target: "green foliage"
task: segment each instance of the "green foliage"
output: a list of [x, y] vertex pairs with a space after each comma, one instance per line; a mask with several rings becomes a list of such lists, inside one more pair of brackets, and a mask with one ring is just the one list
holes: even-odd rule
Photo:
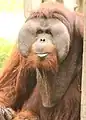
[[14, 44], [10, 43], [2, 38], [0, 38], [0, 67], [1, 69], [3, 65], [5, 60], [7, 59], [13, 47], [13, 45]]
[[0, 0], [0, 12], [3, 11], [17, 11], [23, 8], [23, 0]]
[[[17, 12], [23, 10], [23, 0], [0, 0], [0, 12], [4, 12], [2, 11], [7, 12]], [[2, 38], [0, 38], [0, 67], [1, 69], [3, 65], [5, 60], [7, 59], [13, 46], [13, 44], [6, 40]]]

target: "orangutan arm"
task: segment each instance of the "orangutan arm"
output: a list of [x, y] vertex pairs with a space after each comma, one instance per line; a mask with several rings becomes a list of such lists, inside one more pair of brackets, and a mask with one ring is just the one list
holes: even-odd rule
[[20, 119], [24, 120], [26, 119], [29, 120], [39, 120], [40, 116], [39, 114], [40, 114], [39, 108], [40, 104], [40, 96], [38, 91], [37, 86], [36, 87], [33, 92], [33, 93], [30, 98], [26, 101], [22, 107], [22, 110], [18, 113], [17, 114], [15, 118], [12, 120], [22, 120]]
[[[6, 64], [4, 70], [3, 68], [2, 74], [0, 78], [0, 105], [9, 107], [10, 106], [16, 106], [18, 102], [23, 103], [24, 100], [28, 98], [36, 84], [36, 77], [35, 70], [36, 69], [32, 68], [32, 64], [30, 63], [28, 63], [28, 58], [26, 58], [22, 57], [17, 49], [18, 48], [14, 48], [13, 52], [12, 52], [11, 56]], [[22, 96], [22, 100], [21, 98]]]
[[18, 72], [18, 66], [19, 58], [18, 60], [19, 57], [17, 53], [14, 53], [14, 57], [13, 54], [6, 64], [4, 69], [0, 72], [2, 72], [2, 75], [0, 77], [0, 105], [3, 106], [7, 106], [5, 107], [9, 106], [10, 106], [10, 105], [14, 100], [16, 96], [16, 90], [15, 90], [17, 78]]
[[[28, 99], [31, 94], [36, 83], [35, 72], [35, 70], [34, 69], [30, 69], [30, 67], [28, 63], [27, 64], [27, 59], [23, 58], [19, 53], [16, 48], [15, 50], [11, 56], [11, 58], [9, 59], [7, 64], [2, 72], [2, 75], [0, 77], [0, 109], [1, 107], [0, 116], [1, 116], [0, 119], [1, 119], [5, 120], [2, 118], [3, 116], [2, 111], [6, 111], [5, 113], [7, 113], [7, 109], [7, 108], [11, 108], [17, 111], [17, 110], [21, 108], [24, 103], [25, 100]], [[10, 120], [8, 119], [6, 118], [6, 120]], [[31, 74], [32, 72], [33, 74], [33, 75]]]

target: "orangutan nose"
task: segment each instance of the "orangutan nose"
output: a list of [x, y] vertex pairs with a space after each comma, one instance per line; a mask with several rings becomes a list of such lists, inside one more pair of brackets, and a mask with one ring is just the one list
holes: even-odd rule
[[46, 41], [43, 37], [43, 40], [41, 37], [40, 42], [45, 42]]

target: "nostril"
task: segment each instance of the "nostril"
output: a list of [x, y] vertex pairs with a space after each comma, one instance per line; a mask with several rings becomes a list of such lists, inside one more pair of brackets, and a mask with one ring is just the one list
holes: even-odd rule
[[42, 39], [39, 40], [42, 41]]
[[44, 42], [45, 40], [46, 39], [41, 39], [39, 40]]
[[42, 40], [45, 41], [45, 39]]

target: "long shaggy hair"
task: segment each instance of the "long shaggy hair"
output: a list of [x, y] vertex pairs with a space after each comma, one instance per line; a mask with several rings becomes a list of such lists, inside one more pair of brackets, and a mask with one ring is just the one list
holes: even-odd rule
[[[32, 11], [26, 22], [30, 19], [35, 18], [43, 18], [47, 19], [48, 18], [52, 18], [59, 19], [67, 27], [70, 34], [71, 44], [71, 48], [68, 56], [59, 72], [58, 82], [62, 82], [64, 89], [64, 83], [70, 84], [63, 98], [60, 102], [59, 107], [56, 106], [56, 110], [53, 115], [53, 111], [52, 109], [49, 111], [44, 108], [39, 108], [44, 110], [44, 114], [42, 111], [40, 116], [43, 117], [43, 120], [46, 120], [47, 117], [50, 120], [52, 116], [56, 116], [57, 116], [56, 120], [69, 120], [70, 117], [70, 120], [77, 120], [81, 117], [79, 116], [80, 106], [80, 91], [78, 90], [78, 86], [81, 86], [81, 80], [82, 64], [83, 40], [83, 30], [84, 26], [83, 21], [83, 16], [79, 15], [80, 14], [73, 13], [64, 8], [62, 4], [56, 3], [45, 3], [40, 6], [40, 8], [34, 11]], [[25, 58], [19, 53], [19, 51], [16, 46], [15, 46], [11, 55], [8, 60], [8, 61], [2, 71], [2, 75], [0, 76], [0, 104], [2, 103], [6, 106], [12, 106], [12, 108], [16, 108], [17, 109], [21, 107], [22, 107], [23, 103], [28, 99], [36, 85], [36, 68], [42, 68], [49, 71], [50, 70], [57, 70], [59, 69], [58, 50], [56, 53], [56, 51], [51, 54], [44, 60], [43, 61], [39, 59], [35, 53], [34, 55], [32, 50], [29, 55]], [[6, 88], [6, 87], [8, 87], [8, 92]], [[9, 89], [10, 85], [11, 87], [9, 91]], [[36, 98], [34, 99], [38, 99], [38, 97]], [[38, 103], [36, 107], [38, 107]], [[1, 93], [4, 93], [4, 95], [2, 94]], [[76, 109], [75, 107], [76, 104]]]

